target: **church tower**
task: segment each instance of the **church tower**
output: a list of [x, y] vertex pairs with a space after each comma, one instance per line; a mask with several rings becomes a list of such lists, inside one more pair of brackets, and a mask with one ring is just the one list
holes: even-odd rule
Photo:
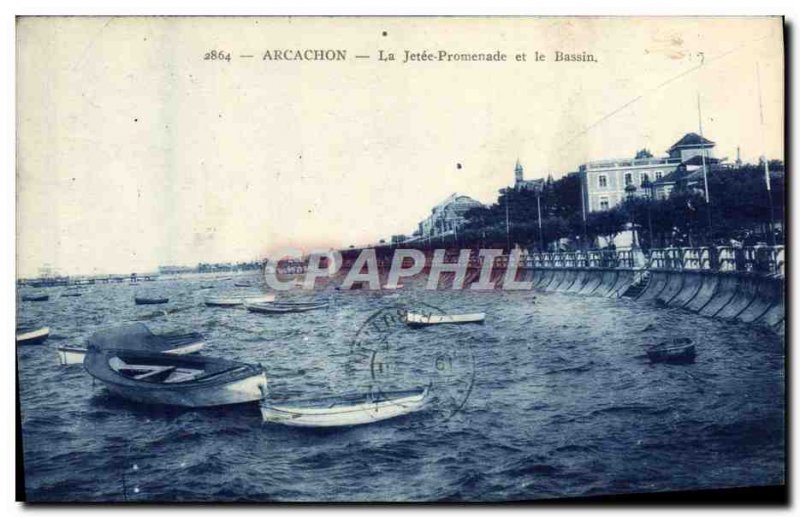
[[519, 159], [517, 159], [517, 160], [514, 171], [515, 175], [515, 186], [520, 184], [523, 180], [523, 168], [519, 161]]

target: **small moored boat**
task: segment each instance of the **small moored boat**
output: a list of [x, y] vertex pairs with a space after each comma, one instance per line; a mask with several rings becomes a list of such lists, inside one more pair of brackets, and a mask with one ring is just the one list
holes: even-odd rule
[[257, 303], [265, 303], [275, 301], [275, 294], [266, 294], [268, 295], [244, 297], [210, 297], [205, 299], [205, 303], [207, 306], [220, 307], [229, 307], [240, 306], [250, 302], [250, 304]]
[[83, 364], [86, 352], [86, 348], [69, 345], [62, 345], [57, 347], [57, 354], [59, 358], [59, 362], [63, 366]]
[[177, 355], [142, 351], [113, 349], [99, 350], [90, 348], [83, 363], [87, 372], [106, 386], [112, 393], [136, 402], [191, 407], [209, 407], [258, 401], [267, 395], [267, 381], [265, 371], [261, 366], [196, 355]]
[[328, 307], [327, 303], [308, 304], [300, 303], [292, 304], [270, 303], [263, 303], [259, 304], [246, 304], [245, 306], [248, 311], [257, 313], [268, 314], [281, 314], [307, 312]]
[[45, 341], [49, 336], [49, 328], [47, 327], [20, 326], [16, 330], [16, 345], [28, 345], [39, 344]]
[[252, 283], [248, 281], [242, 281], [238, 282], [235, 282], [234, 285], [236, 287], [251, 287], [252, 285]]
[[135, 297], [134, 300], [136, 305], [147, 305], [164, 304], [169, 302], [169, 298], [163, 297]]
[[686, 338], [677, 338], [670, 341], [662, 342], [647, 349], [647, 355], [650, 361], [654, 363], [660, 362], [678, 364], [685, 364], [694, 362], [696, 357], [696, 352], [693, 340]]
[[67, 291], [63, 293], [62, 292], [61, 297], [78, 297], [82, 296], [83, 293], [79, 291]]
[[442, 324], [463, 324], [472, 323], [483, 324], [485, 317], [485, 313], [481, 313], [454, 315], [421, 314], [406, 312], [402, 320], [410, 327], [418, 327]]
[[260, 405], [263, 421], [299, 427], [335, 427], [363, 425], [409, 414], [422, 408], [427, 401], [428, 387], [413, 390], [399, 391], [376, 394], [355, 394], [336, 397], [271, 404], [265, 401]]
[[86, 348], [72, 345], [64, 345], [57, 347], [57, 351], [61, 365], [82, 364], [89, 347], [99, 350], [111, 348], [157, 352], [178, 355], [190, 354], [201, 350], [205, 345], [205, 340], [202, 334], [195, 332], [190, 333], [154, 334], [145, 324], [137, 323], [99, 331], [88, 338]]
[[38, 294], [34, 295], [23, 295], [21, 298], [22, 301], [39, 302], [44, 301], [48, 301], [49, 299], [49, 295], [45, 294]]

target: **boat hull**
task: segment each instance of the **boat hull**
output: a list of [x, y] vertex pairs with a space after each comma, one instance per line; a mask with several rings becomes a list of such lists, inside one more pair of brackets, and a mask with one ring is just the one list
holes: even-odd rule
[[16, 343], [19, 345], [34, 345], [43, 343], [49, 336], [49, 328], [47, 327], [16, 333]]
[[48, 301], [49, 299], [49, 295], [30, 295], [28, 296], [22, 296], [21, 299], [22, 301], [33, 302], [39, 302]]
[[60, 364], [63, 366], [83, 364], [86, 352], [86, 349], [81, 348], [64, 346], [65, 347], [58, 347], [57, 352]]
[[267, 303], [272, 302], [276, 299], [274, 294], [253, 297], [209, 298], [205, 299], [205, 305], [211, 307], [232, 307], [241, 306], [247, 303]]
[[274, 306], [266, 305], [248, 305], [244, 306], [251, 312], [263, 314], [284, 314], [299, 313], [322, 309], [327, 307], [327, 304], [309, 305], [283, 305], [275, 304]]
[[408, 313], [404, 319], [405, 323], [412, 328], [416, 328], [434, 325], [441, 325], [445, 324], [449, 325], [460, 324], [483, 324], [485, 319], [485, 314], [481, 313], [460, 315], [427, 315]]
[[146, 298], [135, 298], [135, 305], [152, 305], [165, 304], [169, 302], [169, 298], [156, 298], [152, 299]]
[[413, 395], [374, 402], [366, 402], [336, 407], [300, 407], [288, 405], [271, 405], [262, 403], [261, 408], [262, 417], [265, 422], [275, 423], [295, 427], [318, 428], [345, 427], [364, 425], [403, 416], [420, 410], [426, 402], [427, 394], [427, 389], [420, 393]]
[[114, 383], [104, 382], [108, 390], [114, 394], [132, 401], [141, 403], [176, 406], [195, 408], [219, 406], [254, 402], [262, 399], [266, 392], [267, 382], [266, 375], [263, 371], [255, 375], [220, 385], [205, 387], [182, 387], [168, 390], [160, 389], [149, 389], [140, 386], [130, 387]]

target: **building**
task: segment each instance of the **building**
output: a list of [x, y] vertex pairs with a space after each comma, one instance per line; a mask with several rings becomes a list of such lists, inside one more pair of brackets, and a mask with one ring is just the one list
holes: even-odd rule
[[449, 196], [443, 201], [432, 208], [430, 216], [419, 223], [417, 233], [420, 238], [427, 238], [436, 237], [453, 234], [466, 222], [464, 215], [471, 209], [485, 206], [483, 204], [467, 196], [454, 193]]
[[703, 155], [705, 155], [706, 167], [720, 163], [713, 155], [714, 143], [694, 133], [688, 133], [668, 149], [667, 156], [593, 161], [579, 166], [585, 206], [588, 213], [607, 210], [619, 204], [629, 196], [653, 196], [658, 199], [665, 199], [683, 178], [690, 176], [696, 181], [696, 170], [702, 172]]
[[504, 194], [509, 190], [532, 190], [536, 191], [537, 190], [542, 191], [545, 181], [544, 179], [524, 180], [524, 170], [518, 159], [514, 169], [514, 179], [515, 179], [513, 187], [503, 188], [499, 190], [500, 194]]

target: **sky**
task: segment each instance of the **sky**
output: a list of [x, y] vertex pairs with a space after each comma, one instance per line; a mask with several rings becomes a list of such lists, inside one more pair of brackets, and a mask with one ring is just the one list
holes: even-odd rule
[[[388, 18], [22, 17], [17, 21], [17, 275], [34, 276], [46, 265], [63, 274], [149, 272], [162, 265], [253, 260], [287, 246], [307, 249], [366, 244], [400, 233], [410, 234], [434, 205], [455, 191], [492, 204], [499, 188], [512, 183], [515, 160], [522, 161], [526, 178], [561, 176], [589, 160], [632, 156], [644, 146], [659, 156], [686, 132], [699, 132], [698, 95], [704, 135], [717, 143], [716, 156], [734, 160], [739, 145], [743, 161], [755, 162], [762, 153], [783, 159], [783, 30], [781, 18]], [[507, 62], [380, 62], [377, 51], [393, 52], [400, 61], [405, 51], [505, 52]], [[261, 58], [267, 49], [346, 49], [347, 61], [266, 61]], [[594, 54], [596, 62], [553, 62], [555, 51]], [[231, 53], [231, 61], [203, 59], [212, 49]], [[759, 72], [764, 124], [758, 109]], [[547, 60], [533, 62], [537, 49]], [[516, 61], [515, 55], [525, 52], [527, 61]]]

